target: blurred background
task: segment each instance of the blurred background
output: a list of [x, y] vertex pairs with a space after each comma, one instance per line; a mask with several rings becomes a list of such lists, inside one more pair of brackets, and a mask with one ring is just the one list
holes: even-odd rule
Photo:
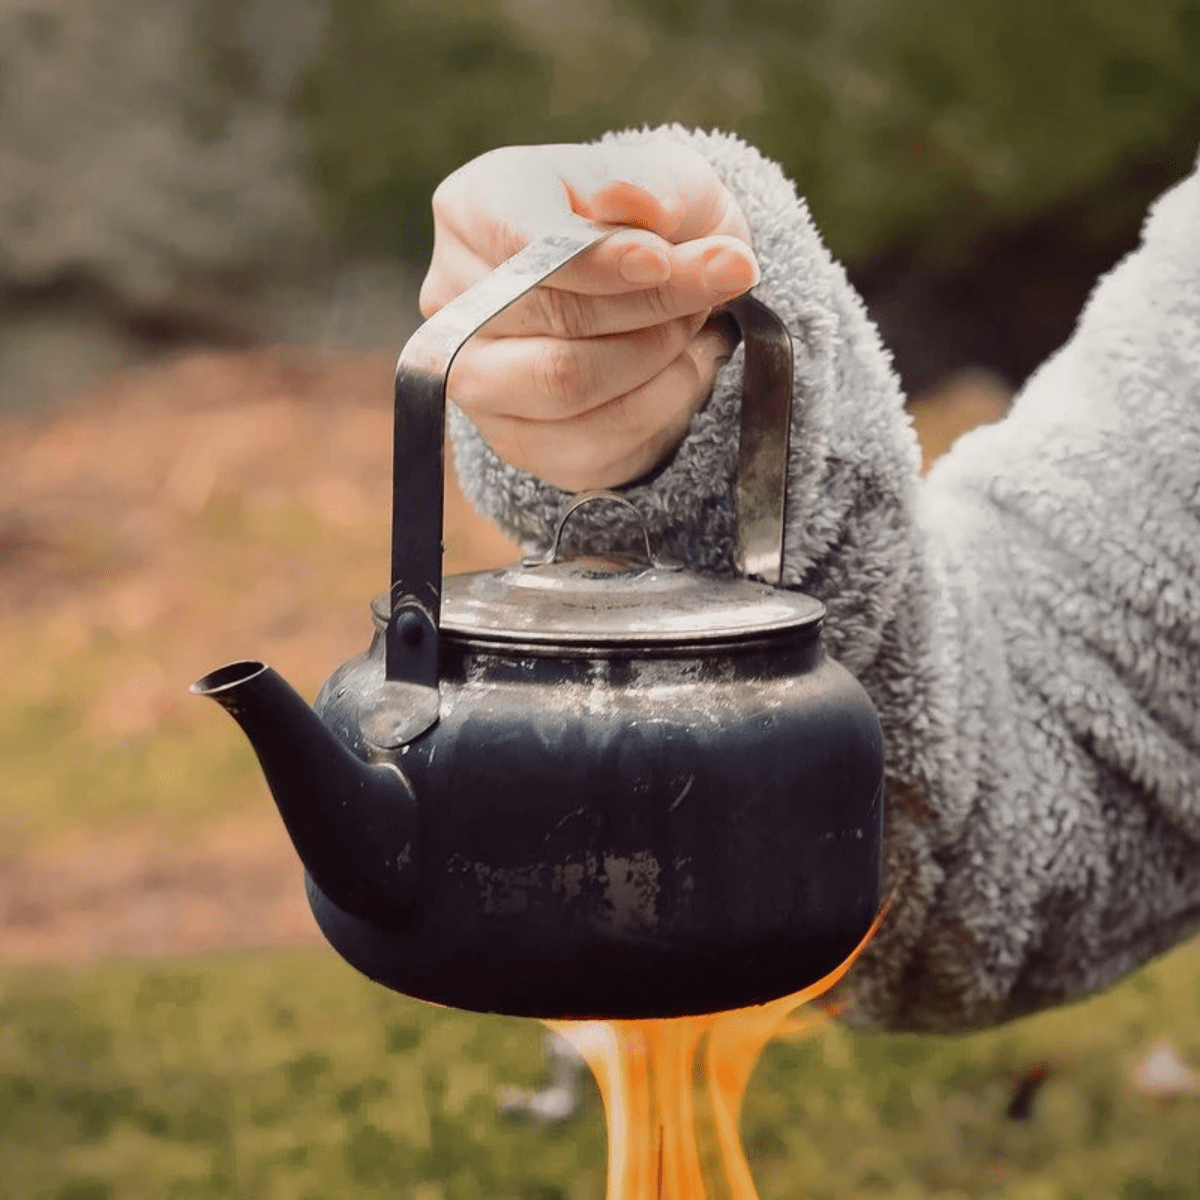
[[1193, 0], [1061, 0], [1057, 3], [905, 0], [427, 0], [118, 0], [4, 0], [0, 17], [0, 404], [7, 412], [51, 400], [110, 368], [188, 346], [235, 347], [281, 341], [339, 346], [389, 346], [411, 314], [411, 286], [427, 254], [431, 189], [453, 167], [498, 143], [588, 139], [607, 129], [673, 120], [739, 132], [785, 165], [882, 325], [910, 394], [924, 393], [961, 368], [986, 368], [1012, 388], [1064, 338], [1095, 276], [1134, 244], [1146, 204], [1194, 162], [1200, 109], [1200, 12]]
[[[785, 165], [884, 331], [930, 459], [970, 425], [1002, 416], [1013, 390], [1066, 336], [1095, 278], [1135, 245], [1147, 203], [1192, 167], [1200, 140], [1200, 8], [1194, 0], [958, 0], [281, 0], [0, 0], [0, 1200], [239, 1196], [581, 1199], [603, 1195], [603, 1138], [597, 1097], [585, 1087], [578, 1116], [548, 1128], [504, 1117], [494, 1100], [501, 1085], [537, 1086], [547, 1068], [536, 1026], [441, 1012], [377, 992], [315, 946], [294, 863], [247, 748], [221, 715], [186, 695], [189, 680], [236, 656], [265, 657], [308, 692], [369, 639], [368, 601], [386, 582], [390, 376], [396, 350], [414, 324], [435, 183], [464, 160], [499, 143], [586, 139], [612, 128], [670, 121], [735, 130]], [[947, 1042], [828, 1033], [769, 1051], [751, 1094], [745, 1134], [764, 1199], [790, 1195], [1185, 1198], [1200, 1195], [1197, 1161], [1200, 955], [1189, 945], [1104, 998], [977, 1038]], [[514, 550], [451, 491], [446, 503], [449, 570], [503, 563]]]

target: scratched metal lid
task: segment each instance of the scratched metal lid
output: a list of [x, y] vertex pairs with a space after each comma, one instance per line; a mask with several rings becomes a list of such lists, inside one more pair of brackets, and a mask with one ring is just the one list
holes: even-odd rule
[[662, 645], [749, 640], [820, 626], [825, 609], [814, 597], [743, 578], [708, 577], [677, 568], [618, 557], [587, 555], [446, 578], [442, 589], [441, 629], [452, 636], [540, 645]]

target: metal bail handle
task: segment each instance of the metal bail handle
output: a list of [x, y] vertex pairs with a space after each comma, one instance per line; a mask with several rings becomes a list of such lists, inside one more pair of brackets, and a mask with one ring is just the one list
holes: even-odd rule
[[[581, 219], [533, 242], [450, 302], [420, 326], [400, 353], [395, 379], [390, 617], [385, 634], [386, 680], [437, 689], [437, 645], [442, 585], [445, 400], [448, 374], [459, 349], [486, 323], [584, 251], [614, 232]], [[745, 359], [737, 492], [739, 570], [774, 584], [780, 581], [792, 391], [792, 346], [786, 327], [770, 309], [747, 294], [725, 306], [742, 331]]]
[[793, 349], [791, 337], [782, 320], [770, 308], [747, 293], [725, 306], [743, 332], [744, 364], [737, 485], [737, 568], [744, 574], [775, 586], [781, 584], [793, 391]]
[[459, 349], [481, 327], [568, 262], [611, 233], [581, 219], [528, 245], [434, 314], [412, 335], [400, 354], [395, 377], [391, 570], [391, 615], [385, 635], [386, 679], [437, 688], [437, 640], [442, 584], [445, 393], [448, 374]]

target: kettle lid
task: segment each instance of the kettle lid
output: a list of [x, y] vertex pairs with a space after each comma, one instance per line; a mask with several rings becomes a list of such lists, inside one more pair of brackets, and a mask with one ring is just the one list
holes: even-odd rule
[[442, 599], [441, 628], [450, 637], [537, 645], [659, 647], [748, 640], [819, 627], [825, 611], [823, 603], [810, 596], [741, 577], [727, 578], [703, 576], [681, 568], [621, 556], [585, 554], [574, 557], [522, 564], [498, 570], [446, 577]]

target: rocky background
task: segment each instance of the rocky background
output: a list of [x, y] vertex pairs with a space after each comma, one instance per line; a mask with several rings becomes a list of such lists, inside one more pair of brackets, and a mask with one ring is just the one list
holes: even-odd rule
[[467, 156], [502, 141], [589, 137], [610, 126], [673, 119], [737, 129], [788, 165], [882, 324], [911, 391], [924, 391], [963, 367], [987, 368], [1011, 387], [1064, 336], [1094, 277], [1132, 244], [1147, 200], [1188, 169], [1200, 140], [1200, 10], [1192, 0], [1020, 0], [942, 5], [924, 0], [469, 0], [0, 0], [0, 412], [44, 406], [111, 370], [190, 347], [243, 347], [278, 341], [330, 347], [396, 345], [413, 321], [412, 287], [426, 249], [428, 194], [439, 177]]

